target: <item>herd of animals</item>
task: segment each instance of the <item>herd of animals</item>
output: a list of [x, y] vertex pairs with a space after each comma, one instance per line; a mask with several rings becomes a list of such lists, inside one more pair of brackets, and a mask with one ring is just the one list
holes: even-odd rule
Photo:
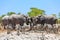
[[[2, 24], [4, 29], [11, 30], [15, 30], [17, 27], [17, 30], [21, 30], [24, 25], [24, 24], [29, 25], [30, 25], [29, 29], [30, 30], [28, 31], [33, 30], [34, 26], [39, 27], [37, 25], [39, 24], [40, 25], [40, 29], [43, 30], [49, 31], [48, 30], [49, 28], [50, 31], [53, 30], [55, 31], [53, 32], [58, 31], [58, 27], [57, 30], [56, 30], [55, 26], [56, 28], [56, 24], [57, 18], [56, 17], [51, 15], [49, 16], [45, 15], [41, 15], [34, 17], [30, 17], [22, 14], [18, 15], [17, 14], [13, 14], [9, 16], [7, 16], [7, 15], [2, 18]], [[16, 27], [16, 25], [17, 25], [17, 26]], [[48, 26], [49, 25], [51, 26]], [[55, 29], [54, 29], [54, 28], [55, 28]]]

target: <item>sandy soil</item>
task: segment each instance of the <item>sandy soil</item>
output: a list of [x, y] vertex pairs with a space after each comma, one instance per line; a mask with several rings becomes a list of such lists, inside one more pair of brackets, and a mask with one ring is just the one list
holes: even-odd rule
[[60, 35], [58, 34], [54, 34], [48, 33], [48, 34], [45, 32], [43, 32], [43, 35], [41, 31], [40, 33], [36, 32], [36, 33], [32, 31], [30, 32], [26, 32], [20, 33], [22, 32], [18, 33], [21, 35], [18, 36], [16, 31], [12, 32], [9, 34], [7, 34], [6, 30], [5, 32], [1, 32], [0, 35], [0, 40], [60, 40]]
[[0, 40], [60, 40], [60, 34], [48, 33], [48, 34], [45, 32], [44, 31], [42, 35], [42, 32], [39, 31], [35, 32], [34, 31], [24, 32], [20, 33], [22, 32], [18, 33], [20, 34], [18, 37], [17, 33], [18, 32], [13, 30], [10, 34], [7, 34], [7, 30], [2, 30], [4, 29], [0, 30]]

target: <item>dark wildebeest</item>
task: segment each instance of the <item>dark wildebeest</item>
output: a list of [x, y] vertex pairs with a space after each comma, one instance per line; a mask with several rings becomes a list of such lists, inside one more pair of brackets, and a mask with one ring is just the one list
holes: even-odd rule
[[34, 22], [34, 17], [27, 17], [26, 20], [26, 24], [29, 25], [30, 25], [30, 27], [29, 31], [33, 29], [35, 22], [34, 24], [35, 20]]
[[10, 21], [11, 20], [9, 16], [4, 16], [2, 19], [2, 23], [4, 27], [4, 29], [7, 29], [7, 34], [11, 33], [10, 32], [11, 29], [12, 31], [12, 25]]
[[[41, 29], [44, 30], [45, 29], [48, 24], [52, 25], [53, 28], [53, 24], [56, 24], [57, 18], [55, 16], [51, 16], [43, 15], [39, 15], [36, 19], [35, 24], [41, 24]], [[47, 25], [45, 25], [46, 23]]]
[[[22, 28], [21, 26], [23, 26], [25, 21], [25, 16], [23, 15], [19, 15], [13, 14], [10, 16], [4, 16], [2, 19], [2, 23], [4, 27], [4, 30], [6, 28], [8, 32], [11, 30], [11, 29], [15, 29], [17, 27], [15, 26], [19, 24], [19, 26], [17, 26], [19, 31], [19, 28], [23, 29]], [[8, 30], [9, 28], [9, 31]]]
[[[41, 30], [43, 27], [43, 30], [48, 27], [49, 29], [48, 24], [51, 25], [50, 28], [52, 25], [52, 30], [54, 27], [53, 25], [56, 24], [57, 18], [54, 16], [49, 16], [45, 15], [41, 15], [39, 16], [38, 16], [37, 20], [38, 18], [37, 24], [41, 24], [42, 25]], [[44, 24], [47, 24], [45, 28], [44, 25]]]
[[34, 27], [35, 26], [38, 24], [40, 24], [44, 25], [45, 21], [43, 20], [45, 20], [43, 16], [37, 16], [35, 17], [28, 17], [26, 23], [30, 25], [30, 29], [31, 31]]
[[12, 19], [12, 24], [15, 24], [15, 30], [16, 28], [18, 32], [21, 31], [22, 31], [22, 27], [26, 21], [26, 16], [21, 14], [19, 15], [14, 14], [10, 16]]
[[[46, 24], [50, 24], [53, 27], [49, 29], [52, 30], [55, 32], [54, 28], [55, 27], [54, 24], [56, 24], [57, 18], [55, 16], [52, 16], [52, 15], [51, 16], [45, 16], [46, 19]], [[47, 25], [48, 26], [48, 25]], [[49, 27], [48, 28], [49, 28]]]
[[37, 24], [41, 24], [41, 26], [40, 26], [42, 30], [43, 30], [43, 29], [45, 22], [45, 17], [42, 15], [40, 15], [36, 17], [36, 19], [35, 23]]
[[2, 19], [2, 24], [4, 28], [5, 29], [6, 29], [9, 22], [9, 20], [8, 22], [9, 16], [4, 16]]

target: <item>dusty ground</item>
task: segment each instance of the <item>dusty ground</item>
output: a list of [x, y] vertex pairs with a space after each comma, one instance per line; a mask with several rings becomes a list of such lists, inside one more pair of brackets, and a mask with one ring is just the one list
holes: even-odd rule
[[13, 31], [9, 34], [6, 33], [6, 29], [4, 32], [0, 32], [0, 40], [60, 40], [60, 35], [58, 34], [48, 33], [48, 34], [45, 32], [44, 31], [42, 35], [42, 32], [36, 32], [32, 31], [23, 33], [18, 33], [21, 35], [18, 36], [16, 31]]
[[7, 30], [5, 30], [1, 29], [0, 32], [0, 40], [60, 40], [60, 34], [48, 33], [47, 35], [47, 32], [43, 32], [43, 35], [42, 32], [38, 31], [34, 32], [34, 31], [25, 32], [21, 33], [20, 31], [19, 35], [20, 34], [18, 37], [17, 33], [18, 32], [13, 30], [10, 34], [7, 34]]

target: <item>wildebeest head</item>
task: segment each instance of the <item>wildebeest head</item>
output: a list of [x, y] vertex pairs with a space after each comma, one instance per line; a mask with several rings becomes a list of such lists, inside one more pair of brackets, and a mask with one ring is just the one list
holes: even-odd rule
[[5, 28], [9, 23], [9, 15], [8, 17], [7, 15], [2, 18], [2, 23], [4, 27]]
[[38, 23], [40, 24], [44, 24], [45, 22], [45, 17], [43, 15], [39, 15], [41, 16], [38, 16]]
[[9, 16], [5, 16], [2, 18], [2, 22], [6, 23], [5, 22], [8, 24]]

